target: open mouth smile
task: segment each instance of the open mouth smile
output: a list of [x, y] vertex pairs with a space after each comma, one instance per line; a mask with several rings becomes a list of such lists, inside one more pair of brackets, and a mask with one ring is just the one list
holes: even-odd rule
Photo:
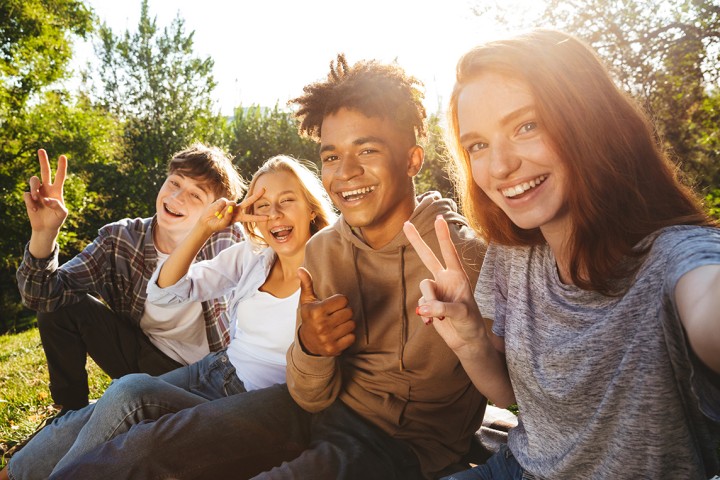
[[185, 216], [180, 212], [178, 212], [170, 208], [167, 204], [163, 204], [165, 211], [171, 215], [176, 217], [180, 217]]
[[351, 201], [358, 200], [364, 198], [368, 194], [374, 191], [376, 187], [374, 186], [370, 186], [368, 187], [364, 187], [349, 191], [339, 192], [339, 195], [346, 201]]
[[528, 191], [538, 186], [544, 182], [548, 178], [548, 174], [544, 174], [528, 182], [524, 182], [515, 186], [507, 188], [501, 190], [501, 192], [505, 197], [510, 198], [516, 198]]
[[288, 226], [279, 226], [271, 229], [270, 228], [270, 232], [277, 241], [282, 242], [286, 240], [291, 233], [294, 227]]

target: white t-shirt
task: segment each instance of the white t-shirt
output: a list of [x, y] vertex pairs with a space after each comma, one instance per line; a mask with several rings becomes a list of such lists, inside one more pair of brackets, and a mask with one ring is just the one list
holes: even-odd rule
[[257, 290], [247, 298], [239, 302], [236, 310], [237, 314], [234, 334], [227, 351], [231, 362], [236, 369], [236, 373], [248, 391], [286, 382], [286, 352], [294, 338], [296, 312], [298, 308], [300, 289], [287, 298], [278, 298], [268, 293]]
[[[196, 301], [183, 304], [161, 305], [154, 304], [146, 300], [140, 327], [156, 347], [169, 357], [185, 365], [194, 363], [205, 357], [209, 353], [209, 349], [201, 303]], [[170, 255], [158, 252], [158, 270]]]

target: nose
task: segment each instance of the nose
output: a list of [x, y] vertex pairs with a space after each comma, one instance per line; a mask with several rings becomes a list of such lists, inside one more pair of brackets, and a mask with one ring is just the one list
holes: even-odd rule
[[494, 141], [490, 148], [490, 174], [495, 178], [506, 178], [520, 167], [521, 160], [511, 142], [504, 139], [500, 139]]
[[342, 180], [348, 180], [353, 178], [362, 174], [363, 170], [361, 165], [357, 156], [352, 154], [350, 155], [346, 155], [338, 161], [339, 165], [335, 171], [335, 178]]
[[267, 214], [269, 219], [276, 219], [282, 217], [283, 213], [281, 208], [279, 204], [272, 203], [269, 207]]

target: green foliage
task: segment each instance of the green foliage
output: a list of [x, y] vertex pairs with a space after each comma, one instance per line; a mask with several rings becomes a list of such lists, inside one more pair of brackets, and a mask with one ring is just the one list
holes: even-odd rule
[[66, 66], [72, 54], [71, 44], [68, 38], [68, 33], [84, 37], [92, 29], [92, 18], [90, 12], [80, 0], [55, 0], [51, 2], [40, 0], [3, 0], [0, 4], [0, 129], [10, 115], [14, 115], [22, 111], [31, 95], [38, 92], [44, 87], [66, 75]]
[[266, 108], [255, 105], [248, 108], [239, 107], [235, 109], [234, 115], [230, 123], [231, 137], [229, 151], [235, 157], [234, 162], [238, 167], [243, 178], [250, 179], [255, 172], [267, 159], [279, 154], [291, 155], [296, 158], [310, 161], [319, 166], [319, 147], [315, 141], [300, 136], [297, 129], [297, 123], [291, 112], [279, 109], [277, 103], [273, 109]]
[[[16, 335], [0, 335], [0, 399], [0, 468], [6, 463], [5, 453], [13, 446], [31, 434], [45, 418], [56, 412], [51, 408], [52, 402], [49, 391], [47, 365], [37, 329], [33, 328]], [[98, 398], [110, 384], [110, 378], [89, 358], [87, 368], [91, 398]]]
[[711, 216], [720, 221], [720, 188], [716, 188], [709, 192], [705, 197], [705, 204], [708, 211]]
[[[219, 114], [212, 111], [213, 103], [211, 95], [216, 83], [212, 75], [213, 61], [210, 57], [198, 59], [193, 52], [193, 33], [185, 33], [184, 22], [179, 16], [169, 26], [160, 31], [154, 18], [150, 18], [147, 0], [141, 2], [141, 14], [136, 33], [128, 31], [116, 36], [106, 24], [99, 28], [96, 52], [101, 63], [98, 68], [99, 88], [90, 89], [89, 95], [100, 105], [123, 122], [123, 155], [129, 167], [122, 172], [127, 176], [116, 192], [116, 199], [137, 216], [148, 216], [154, 213], [154, 198], [165, 177], [167, 161], [178, 151], [197, 140], [224, 146], [226, 141], [225, 121]], [[122, 209], [123, 205], [116, 203], [111, 210]]]
[[427, 137], [420, 143], [425, 152], [425, 158], [423, 167], [415, 179], [417, 189], [418, 193], [434, 190], [439, 191], [444, 197], [451, 198], [455, 198], [454, 189], [446, 170], [446, 163], [449, 159], [449, 154], [446, 146], [444, 142], [444, 135], [440, 120], [439, 113], [429, 115], [427, 123]]

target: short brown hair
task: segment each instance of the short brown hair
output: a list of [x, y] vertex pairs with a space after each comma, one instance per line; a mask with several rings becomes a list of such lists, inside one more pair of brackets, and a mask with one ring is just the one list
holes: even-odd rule
[[295, 115], [300, 121], [299, 132], [316, 140], [320, 138], [323, 119], [343, 108], [356, 110], [368, 117], [377, 117], [390, 120], [401, 130], [411, 135], [413, 144], [425, 135], [425, 124], [426, 112], [422, 102], [424, 95], [420, 89], [422, 83], [415, 78], [406, 74], [402, 68], [394, 64], [382, 64], [375, 61], [359, 61], [350, 68], [343, 54], [339, 54], [336, 61], [331, 61], [329, 73], [326, 80], [313, 83], [304, 87], [304, 95], [289, 101], [289, 104], [297, 104], [299, 108]]
[[234, 200], [242, 197], [246, 189], [245, 183], [234, 166], [230, 157], [218, 147], [208, 146], [201, 143], [195, 143], [185, 149], [174, 154], [168, 164], [168, 174], [180, 174], [206, 183], [215, 195], [215, 200], [222, 197]]

